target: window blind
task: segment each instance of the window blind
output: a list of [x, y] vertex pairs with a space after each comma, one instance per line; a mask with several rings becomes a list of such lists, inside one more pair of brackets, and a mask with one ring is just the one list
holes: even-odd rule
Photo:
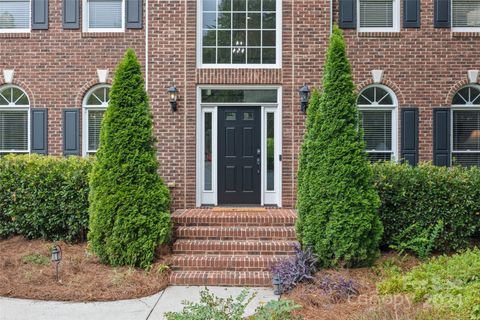
[[380, 28], [393, 27], [393, 0], [360, 0], [360, 28], [371, 28], [378, 27]]
[[458, 151], [480, 151], [480, 111], [468, 110], [463, 111], [459, 110], [453, 112], [453, 150]]
[[97, 151], [100, 143], [100, 138], [101, 122], [105, 111], [101, 110], [89, 110], [88, 113], [88, 151]]
[[364, 133], [364, 137], [366, 144], [366, 151], [392, 151], [392, 112], [388, 110], [384, 111], [375, 111], [365, 110], [361, 111], [362, 115], [362, 122]]
[[89, 28], [122, 28], [122, 0], [88, 0], [89, 10]]
[[453, 27], [480, 27], [480, 0], [452, 0], [452, 23]]
[[0, 3], [0, 29], [30, 29], [30, 1], [20, 0], [9, 0], [5, 1], [1, 0]]
[[12, 111], [0, 110], [0, 151], [28, 151], [28, 110]]

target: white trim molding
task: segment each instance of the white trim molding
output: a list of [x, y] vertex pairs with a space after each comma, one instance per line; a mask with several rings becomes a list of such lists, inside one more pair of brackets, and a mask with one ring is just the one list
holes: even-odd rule
[[[247, 85], [243, 86], [235, 85], [201, 85], [197, 87], [196, 128], [196, 206], [199, 207], [203, 205], [218, 205], [218, 199], [217, 195], [218, 189], [218, 165], [217, 142], [218, 138], [217, 117], [217, 111], [219, 106], [233, 106], [241, 108], [243, 106], [259, 106], [261, 109], [261, 142], [262, 146], [261, 183], [261, 201], [260, 205], [271, 205], [282, 206], [282, 162], [281, 158], [282, 150], [282, 86], [258, 85]], [[244, 103], [202, 103], [202, 89], [219, 89], [250, 90], [255, 89], [262, 90], [276, 90], [277, 94], [277, 103], [271, 103], [254, 102]], [[274, 185], [273, 189], [268, 190], [267, 181], [267, 127], [266, 129], [267, 116], [270, 112], [274, 114]], [[211, 114], [212, 124], [211, 149], [211, 188], [205, 189], [205, 172], [204, 168], [205, 158], [205, 134], [204, 130], [205, 116], [208, 112]]]

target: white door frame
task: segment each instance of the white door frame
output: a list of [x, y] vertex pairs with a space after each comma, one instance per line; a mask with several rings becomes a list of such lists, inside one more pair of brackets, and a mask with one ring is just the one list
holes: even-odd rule
[[[217, 139], [218, 135], [217, 122], [217, 106], [261, 106], [261, 143], [262, 147], [261, 182], [261, 205], [271, 205], [282, 206], [282, 163], [281, 159], [282, 151], [282, 87], [263, 85], [258, 86], [250, 85], [241, 86], [235, 85], [202, 85], [197, 86], [196, 121], [196, 204], [197, 208], [203, 205], [218, 205], [217, 191], [218, 175], [218, 168]], [[277, 90], [277, 103], [202, 103], [201, 98], [201, 89], [235, 89], [239, 90], [258, 89]], [[274, 157], [275, 161], [274, 184], [274, 191], [266, 191], [266, 162], [266, 117], [267, 113], [275, 113], [275, 129], [274, 134], [275, 138]], [[204, 121], [206, 112], [212, 112], [212, 190], [204, 190], [204, 171], [203, 166], [204, 160]]]

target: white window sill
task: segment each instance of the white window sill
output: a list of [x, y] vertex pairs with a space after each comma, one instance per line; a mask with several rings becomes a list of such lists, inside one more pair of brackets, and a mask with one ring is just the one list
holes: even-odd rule
[[92, 28], [84, 31], [82, 32], [89, 33], [120, 33], [125, 32], [124, 28]]
[[198, 67], [200, 69], [280, 69], [282, 65], [278, 64], [199, 64]]
[[0, 29], [0, 33], [29, 33], [32, 31], [29, 29], [15, 29], [11, 28], [13, 29]]
[[399, 29], [395, 28], [360, 28], [360, 27], [356, 30], [358, 30], [358, 33], [399, 33], [400, 31]]
[[451, 30], [452, 32], [457, 33], [462, 33], [460, 32], [467, 33], [480, 33], [480, 27], [452, 27]]

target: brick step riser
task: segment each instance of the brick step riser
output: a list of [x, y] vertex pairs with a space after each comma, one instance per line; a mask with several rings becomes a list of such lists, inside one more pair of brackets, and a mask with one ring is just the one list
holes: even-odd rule
[[184, 259], [174, 259], [172, 262], [172, 269], [185, 271], [189, 270], [194, 271], [196, 270], [209, 271], [270, 271], [272, 267], [289, 256], [275, 256], [270, 258], [266, 257], [264, 258], [247, 260], [241, 259], [229, 259], [224, 257], [217, 259], [195, 259], [194, 256], [190, 256]]
[[175, 239], [185, 239], [208, 240], [222, 240], [226, 241], [231, 240], [258, 240], [262, 241], [269, 240], [296, 240], [295, 230], [293, 228], [280, 230], [256, 230], [253, 228], [249, 230], [239, 230], [225, 229], [221, 227], [217, 228], [200, 229], [192, 228], [183, 228], [176, 229], [175, 234]]
[[271, 286], [271, 276], [266, 272], [228, 272], [226, 276], [222, 273], [210, 272], [174, 272], [170, 277], [170, 285], [179, 285], [202, 286], [206, 285], [215, 286], [259, 286], [266, 287]]
[[175, 227], [295, 227], [295, 222], [278, 222], [270, 221], [272, 222], [258, 221], [241, 221], [237, 222], [219, 221], [204, 221], [182, 222], [174, 221]]

